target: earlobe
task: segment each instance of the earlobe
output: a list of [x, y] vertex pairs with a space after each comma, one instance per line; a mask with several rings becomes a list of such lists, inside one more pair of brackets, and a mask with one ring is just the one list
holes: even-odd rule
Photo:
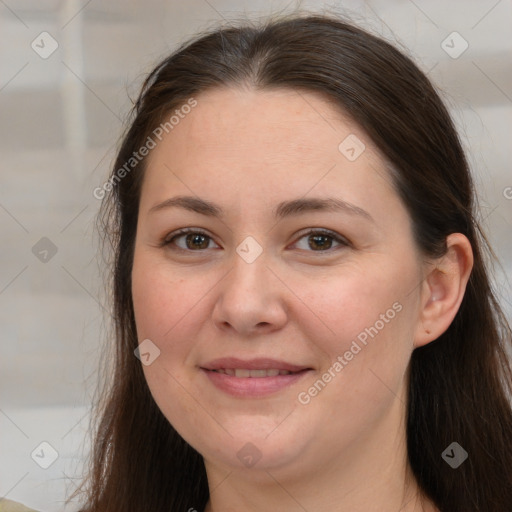
[[420, 314], [415, 336], [414, 347], [422, 346], [436, 339], [446, 331], [455, 317], [462, 301], [473, 265], [473, 254], [470, 242], [462, 233], [454, 233], [447, 237], [447, 253], [433, 263], [434, 268], [430, 270], [423, 283], [421, 297]]

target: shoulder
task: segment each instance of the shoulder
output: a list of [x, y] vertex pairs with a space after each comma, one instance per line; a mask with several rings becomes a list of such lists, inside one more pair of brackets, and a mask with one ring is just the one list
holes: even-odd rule
[[0, 512], [38, 512], [33, 509], [29, 508], [25, 506], [20, 503], [3, 498], [0, 498]]

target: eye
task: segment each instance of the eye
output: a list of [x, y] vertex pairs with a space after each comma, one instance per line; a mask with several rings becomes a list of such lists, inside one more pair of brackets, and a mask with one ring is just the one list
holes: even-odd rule
[[[177, 245], [178, 250], [187, 251], [198, 252], [209, 248], [209, 242], [213, 240], [207, 233], [197, 228], [184, 228], [171, 234], [162, 241], [161, 246]], [[347, 247], [351, 245], [348, 240], [334, 232], [323, 229], [310, 229], [299, 238], [299, 241], [303, 239], [308, 239], [307, 246], [314, 252], [327, 252], [331, 250], [334, 241], [340, 245]], [[184, 240], [184, 246], [176, 243], [176, 241], [183, 238]], [[301, 250], [308, 250], [303, 248]]]
[[[166, 246], [172, 244], [177, 245], [178, 249], [186, 251], [189, 250], [195, 251], [195, 249], [199, 249], [203, 250], [208, 248], [209, 242], [212, 239], [203, 231], [199, 229], [185, 228], [173, 234], [171, 238], [168, 237], [163, 241], [162, 246]], [[182, 238], [184, 238], [185, 247], [176, 244], [175, 241]]]
[[336, 233], [329, 230], [321, 229], [311, 229], [302, 235], [298, 240], [306, 239], [307, 241], [306, 246], [314, 251], [312, 252], [327, 252], [331, 250], [333, 240], [341, 246], [350, 246], [350, 242]]

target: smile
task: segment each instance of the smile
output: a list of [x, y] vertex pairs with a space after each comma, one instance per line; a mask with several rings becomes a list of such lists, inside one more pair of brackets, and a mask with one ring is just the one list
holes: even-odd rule
[[201, 373], [206, 377], [205, 385], [211, 386], [215, 389], [233, 397], [246, 399], [253, 398], [262, 398], [273, 395], [277, 395], [295, 384], [313, 371], [312, 369], [305, 369], [297, 371], [282, 370], [273, 368], [265, 369], [247, 369], [225, 368], [210, 369], [200, 368]]
[[235, 369], [228, 368], [222, 369], [211, 370], [216, 372], [232, 376], [239, 378], [255, 378], [274, 377], [280, 375], [289, 375], [297, 372], [292, 372], [287, 370], [273, 369], [255, 369], [251, 370], [247, 369]]

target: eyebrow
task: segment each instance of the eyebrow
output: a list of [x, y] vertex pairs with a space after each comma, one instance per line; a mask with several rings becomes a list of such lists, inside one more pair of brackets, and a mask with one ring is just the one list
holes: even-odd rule
[[[313, 211], [340, 211], [348, 214], [362, 217], [375, 223], [375, 219], [366, 211], [357, 206], [338, 198], [327, 197], [325, 198], [300, 198], [279, 203], [273, 210], [273, 214], [276, 219], [280, 219]], [[182, 208], [206, 216], [220, 218], [224, 216], [224, 212], [222, 208], [214, 203], [198, 197], [188, 196], [176, 196], [159, 203], [150, 208], [149, 213], [155, 212], [174, 207]]]

